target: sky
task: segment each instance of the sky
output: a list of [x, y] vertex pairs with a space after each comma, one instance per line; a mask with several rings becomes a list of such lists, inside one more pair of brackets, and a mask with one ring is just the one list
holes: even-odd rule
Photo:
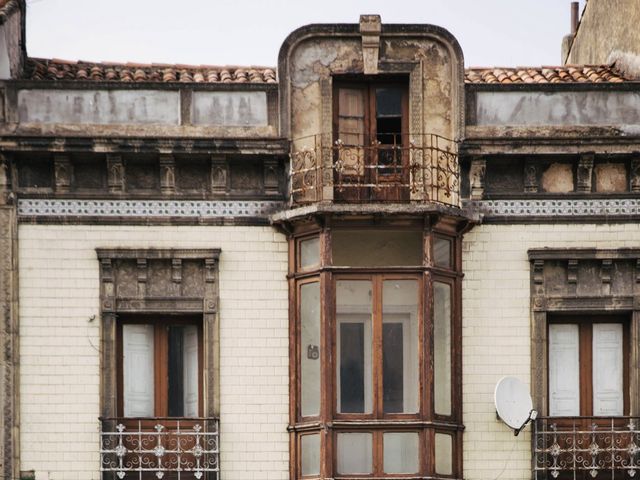
[[561, 40], [570, 30], [570, 0], [234, 0], [27, 0], [27, 51], [29, 56], [73, 60], [153, 63], [170, 63], [220, 65], [248, 65], [276, 66], [280, 46], [288, 34], [296, 28], [309, 23], [358, 23], [360, 13], [381, 14], [383, 23], [431, 23], [448, 29], [459, 41], [464, 53], [466, 66], [515, 66], [560, 65]]

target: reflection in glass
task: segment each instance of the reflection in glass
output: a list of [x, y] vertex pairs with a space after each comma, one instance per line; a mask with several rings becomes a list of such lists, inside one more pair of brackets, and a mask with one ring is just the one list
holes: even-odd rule
[[300, 311], [301, 371], [301, 416], [319, 416], [320, 402], [320, 367], [321, 363], [320, 348], [320, 293], [319, 282], [303, 284], [300, 288]]
[[320, 475], [320, 434], [312, 434], [310, 435], [305, 435], [301, 437], [301, 472], [303, 476]]
[[440, 282], [434, 282], [433, 292], [434, 296], [433, 302], [434, 340], [434, 395], [435, 413], [443, 415], [451, 415], [451, 285]]
[[351, 230], [335, 229], [332, 234], [332, 246], [333, 264], [341, 266], [413, 266], [422, 265], [422, 232], [417, 230]]
[[337, 470], [339, 474], [371, 474], [373, 470], [372, 463], [372, 433], [339, 433], [337, 436]]
[[314, 237], [300, 241], [300, 269], [306, 269], [320, 265], [320, 244], [319, 237]]
[[414, 413], [418, 411], [418, 394], [419, 386], [418, 375], [419, 367], [418, 344], [418, 280], [388, 280], [383, 282], [383, 318], [382, 333], [383, 355], [383, 407], [384, 413]]
[[383, 433], [384, 463], [384, 472], [388, 474], [414, 474], [419, 472], [419, 437], [417, 432], [399, 432], [397, 433]]
[[337, 340], [336, 344], [338, 361], [336, 365], [337, 387], [337, 412], [342, 413], [370, 413], [372, 409], [372, 362], [371, 358], [372, 330], [371, 320], [372, 284], [370, 280], [336, 281], [336, 318]]
[[435, 470], [437, 474], [450, 475], [453, 473], [452, 460], [452, 436], [447, 434], [435, 433]]
[[445, 268], [452, 268], [451, 257], [452, 243], [450, 239], [439, 237], [434, 237], [433, 248], [433, 259], [435, 266]]

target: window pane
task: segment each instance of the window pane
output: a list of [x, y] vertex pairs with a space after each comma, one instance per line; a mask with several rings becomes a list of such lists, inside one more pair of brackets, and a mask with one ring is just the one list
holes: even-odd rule
[[194, 417], [198, 415], [198, 340], [197, 327], [193, 325], [186, 326], [170, 326], [168, 332], [168, 414], [172, 417]]
[[314, 267], [319, 265], [320, 259], [319, 237], [312, 237], [314, 238], [307, 239], [300, 241], [300, 267], [303, 269]]
[[401, 473], [408, 474], [414, 474], [419, 472], [419, 438], [418, 433], [412, 432], [404, 432], [400, 433], [383, 433], [384, 463], [384, 472], [388, 474], [397, 474]]
[[372, 369], [371, 350], [372, 336], [371, 319], [372, 285], [370, 281], [340, 281], [336, 282], [336, 309], [337, 343], [337, 410], [341, 413], [370, 413], [372, 409]]
[[332, 248], [333, 264], [343, 266], [399, 266], [422, 265], [422, 231], [390, 230], [347, 230], [335, 229], [332, 235]]
[[436, 433], [435, 436], [435, 470], [437, 474], [449, 475], [453, 474], [452, 461], [452, 437], [451, 435]]
[[301, 437], [301, 468], [303, 476], [319, 475], [320, 471], [320, 434], [313, 434], [311, 435], [305, 435]]
[[554, 416], [580, 416], [580, 397], [579, 378], [580, 374], [579, 363], [579, 330], [577, 324], [549, 324], [549, 415]]
[[372, 433], [341, 433], [337, 435], [337, 470], [339, 474], [372, 474]]
[[414, 413], [418, 411], [418, 392], [419, 388], [418, 375], [419, 366], [418, 347], [418, 280], [389, 280], [383, 282], [383, 314], [382, 337], [383, 345], [383, 408], [385, 413]]
[[439, 282], [434, 282], [433, 318], [434, 324], [434, 401], [436, 414], [447, 415], [451, 415], [451, 285]]
[[623, 326], [619, 323], [600, 323], [593, 325], [592, 345], [593, 355], [593, 415], [610, 416], [616, 416], [623, 415], [624, 406], [623, 387]]
[[402, 116], [402, 99], [403, 89], [390, 87], [383, 88], [376, 88], [376, 117], [395, 116]]
[[124, 416], [129, 417], [147, 417], [154, 416], [154, 329], [152, 325], [127, 325], [122, 326], [123, 338], [123, 352]]
[[434, 262], [435, 266], [446, 268], [451, 268], [451, 240], [439, 237], [434, 237], [433, 248], [433, 252]]
[[301, 360], [301, 416], [314, 416], [319, 415], [320, 403], [320, 367], [321, 363], [320, 348], [320, 290], [318, 282], [303, 284], [300, 288]]

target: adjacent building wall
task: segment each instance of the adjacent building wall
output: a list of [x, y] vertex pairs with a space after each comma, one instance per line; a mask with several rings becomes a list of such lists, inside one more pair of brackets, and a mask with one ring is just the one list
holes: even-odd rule
[[529, 384], [531, 363], [530, 302], [530, 265], [527, 255], [527, 249], [548, 247], [557, 248], [610, 248], [637, 247], [640, 241], [640, 225], [636, 224], [530, 224], [526, 225], [479, 225], [466, 234], [463, 244], [463, 372], [464, 462], [464, 478], [468, 480], [531, 479], [531, 445], [530, 426], [516, 438], [511, 429], [496, 418], [493, 395], [496, 382], [505, 375], [514, 375]]
[[96, 247], [149, 248], [220, 248], [220, 354], [221, 468], [224, 480], [288, 479], [288, 343], [287, 244], [284, 237], [270, 227], [222, 227], [43, 225], [20, 225], [19, 232], [21, 405], [21, 470], [35, 470], [37, 480], [99, 480], [99, 359], [100, 337], [99, 301], [99, 268], [95, 251]]
[[640, 22], [640, 11], [637, 0], [588, 0], [577, 31], [565, 62], [567, 64], [583, 64], [588, 65], [609, 63], [617, 56], [624, 54], [637, 55], [640, 51], [640, 30], [636, 27]]

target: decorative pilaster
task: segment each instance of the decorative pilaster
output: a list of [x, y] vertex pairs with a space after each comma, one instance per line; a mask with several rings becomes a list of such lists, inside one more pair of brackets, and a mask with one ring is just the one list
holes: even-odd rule
[[362, 45], [364, 72], [365, 75], [374, 74], [378, 74], [378, 64], [380, 43], [381, 23], [381, 17], [378, 15], [360, 15], [360, 31], [362, 38]]
[[161, 193], [164, 195], [173, 195], [175, 192], [175, 158], [171, 155], [161, 154], [159, 159], [160, 169], [160, 181]]
[[537, 167], [536, 163], [530, 160], [526, 160], [524, 168], [524, 191], [527, 193], [537, 193], [539, 188], [538, 181], [537, 171]]
[[72, 166], [68, 155], [55, 155], [54, 160], [55, 191], [58, 193], [65, 193], [69, 192], [71, 183], [71, 172]]
[[479, 200], [483, 198], [484, 194], [486, 170], [486, 159], [474, 159], [471, 164], [470, 173], [470, 183], [471, 199], [475, 200]]
[[278, 168], [278, 164], [277, 160], [264, 160], [264, 193], [267, 195], [278, 195], [279, 193]]
[[223, 195], [227, 193], [229, 188], [229, 168], [225, 156], [212, 156], [211, 161], [211, 185], [212, 193], [218, 195]]
[[123, 193], [125, 190], [125, 170], [123, 161], [121, 155], [107, 155], [107, 168], [108, 188], [110, 193]]
[[592, 177], [594, 161], [594, 153], [586, 153], [581, 156], [578, 164], [577, 173], [577, 182], [576, 191], [580, 193], [590, 193], [592, 189]]

